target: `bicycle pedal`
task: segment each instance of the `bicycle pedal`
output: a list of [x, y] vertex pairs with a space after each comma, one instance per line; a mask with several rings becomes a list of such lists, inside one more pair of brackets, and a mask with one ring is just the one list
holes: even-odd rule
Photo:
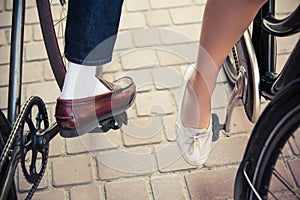
[[218, 118], [217, 114], [213, 113], [212, 116], [212, 122], [213, 128], [212, 126], [213, 132], [213, 136], [212, 141], [214, 142], [218, 140], [219, 138], [219, 136], [220, 130], [224, 130], [225, 125], [224, 124], [220, 124], [219, 117]]
[[92, 133], [107, 132], [111, 129], [116, 130], [121, 128], [123, 124], [127, 125], [128, 124], [128, 120], [127, 113], [125, 112], [122, 113], [115, 116], [110, 117], [106, 119], [99, 121], [99, 126], [90, 132]]

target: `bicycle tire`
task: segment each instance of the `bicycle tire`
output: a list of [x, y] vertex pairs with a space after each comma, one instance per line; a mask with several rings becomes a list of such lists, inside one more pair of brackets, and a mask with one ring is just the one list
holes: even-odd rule
[[49, 61], [54, 75], [57, 83], [60, 89], [62, 89], [64, 81], [64, 79], [66, 71], [65, 65], [62, 58], [60, 48], [58, 44], [57, 36], [55, 31], [51, 7], [49, 0], [38, 0], [37, 3], [38, 14], [39, 16], [42, 33]]
[[[277, 163], [284, 163], [289, 174], [293, 175], [293, 180], [287, 182], [293, 183], [295, 188], [297, 183], [299, 196], [300, 182], [296, 182], [300, 177], [295, 177], [291, 171], [291, 169], [288, 164], [294, 160], [299, 160], [299, 155], [288, 155], [280, 156], [281, 151], [285, 145], [289, 145], [290, 138], [294, 136], [295, 130], [297, 134], [299, 134], [300, 120], [300, 79], [292, 84], [291, 84], [274, 98], [267, 107], [259, 119], [251, 135], [252, 146], [250, 150], [245, 152], [244, 160], [246, 160], [248, 166], [246, 170], [250, 180], [252, 180], [252, 183], [257, 192], [262, 199], [268, 199], [268, 194], [274, 193], [271, 195], [281, 195], [284, 191], [286, 196], [290, 192], [289, 190], [271, 191], [270, 186], [271, 181], [276, 175], [272, 176]], [[240, 192], [234, 191], [237, 193], [245, 195], [240, 199], [258, 199], [253, 190], [248, 187], [247, 189], [243, 188]], [[298, 195], [295, 199], [300, 199]]]

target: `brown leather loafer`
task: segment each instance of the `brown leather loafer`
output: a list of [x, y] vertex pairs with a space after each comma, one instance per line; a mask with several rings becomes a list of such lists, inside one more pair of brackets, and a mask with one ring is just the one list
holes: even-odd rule
[[99, 126], [99, 121], [100, 121], [117, 116], [123, 113], [133, 104], [136, 94], [136, 88], [134, 83], [130, 77], [124, 77], [117, 80], [112, 83], [106, 81], [100, 78], [98, 78], [111, 92], [91, 97], [73, 100], [66, 100], [58, 98], [57, 100], [55, 117], [62, 137], [75, 137], [81, 135], [90, 131]]

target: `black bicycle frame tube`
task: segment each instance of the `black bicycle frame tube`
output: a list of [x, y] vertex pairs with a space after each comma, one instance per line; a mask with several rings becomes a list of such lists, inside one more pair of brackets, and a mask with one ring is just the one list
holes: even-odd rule
[[9, 86], [8, 112], [8, 120], [12, 125], [15, 121], [17, 116], [20, 110], [21, 92], [22, 74], [22, 69], [23, 47], [24, 29], [25, 7], [25, 0], [14, 0], [13, 5], [12, 29], [11, 32], [11, 42], [10, 63]]
[[260, 73], [263, 79], [264, 78], [268, 78], [268, 77], [272, 79], [272, 73], [275, 72], [276, 60], [276, 42], [275, 37], [269, 34], [264, 30], [262, 28], [262, 23], [264, 18], [273, 17], [274, 17], [275, 11], [275, 1], [273, 0], [269, 0], [262, 8], [257, 15], [254, 20], [253, 25], [253, 36], [252, 34], [253, 43], [255, 50], [257, 54], [258, 62], [260, 69]]

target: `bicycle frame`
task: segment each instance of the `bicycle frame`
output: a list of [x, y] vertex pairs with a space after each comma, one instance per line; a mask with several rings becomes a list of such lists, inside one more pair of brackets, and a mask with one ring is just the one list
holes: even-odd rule
[[[261, 10], [256, 17], [254, 21], [252, 39], [258, 60], [260, 69], [261, 83], [260, 90], [263, 95], [271, 100], [279, 92], [284, 98], [291, 88], [286, 86], [295, 81], [300, 81], [300, 70], [299, 66], [300, 60], [300, 38], [298, 41], [283, 68], [279, 76], [275, 76], [276, 45], [275, 36], [284, 37], [300, 32], [300, 4], [290, 16], [282, 20], [276, 20], [274, 17], [274, 0], [270, 0]], [[255, 159], [259, 147], [263, 146], [264, 142], [262, 139], [263, 135], [252, 134], [248, 142], [243, 158], [236, 176], [235, 185], [235, 192], [234, 199], [246, 199], [246, 195], [250, 189], [257, 195], [250, 179], [247, 173], [247, 163]], [[272, 101], [273, 105], [274, 101]]]
[[[276, 48], [276, 37], [284, 37], [300, 32], [300, 4], [296, 9], [291, 15], [284, 19], [280, 20], [274, 19], [275, 11], [275, 0], [269, 0], [262, 8], [257, 15], [254, 20], [253, 25], [252, 40], [254, 48], [256, 52], [260, 72], [261, 80], [261, 84], [260, 89], [265, 97], [272, 99], [279, 89], [283, 88], [283, 87], [296, 78], [299, 77], [300, 71], [299, 67], [294, 66], [300, 62], [299, 56], [292, 59], [297, 59], [292, 62], [288, 61], [284, 67], [279, 77], [275, 74], [276, 66], [276, 57], [277, 53]], [[295, 54], [299, 51], [299, 44], [294, 48]], [[276, 84], [273, 83], [276, 81]]]

